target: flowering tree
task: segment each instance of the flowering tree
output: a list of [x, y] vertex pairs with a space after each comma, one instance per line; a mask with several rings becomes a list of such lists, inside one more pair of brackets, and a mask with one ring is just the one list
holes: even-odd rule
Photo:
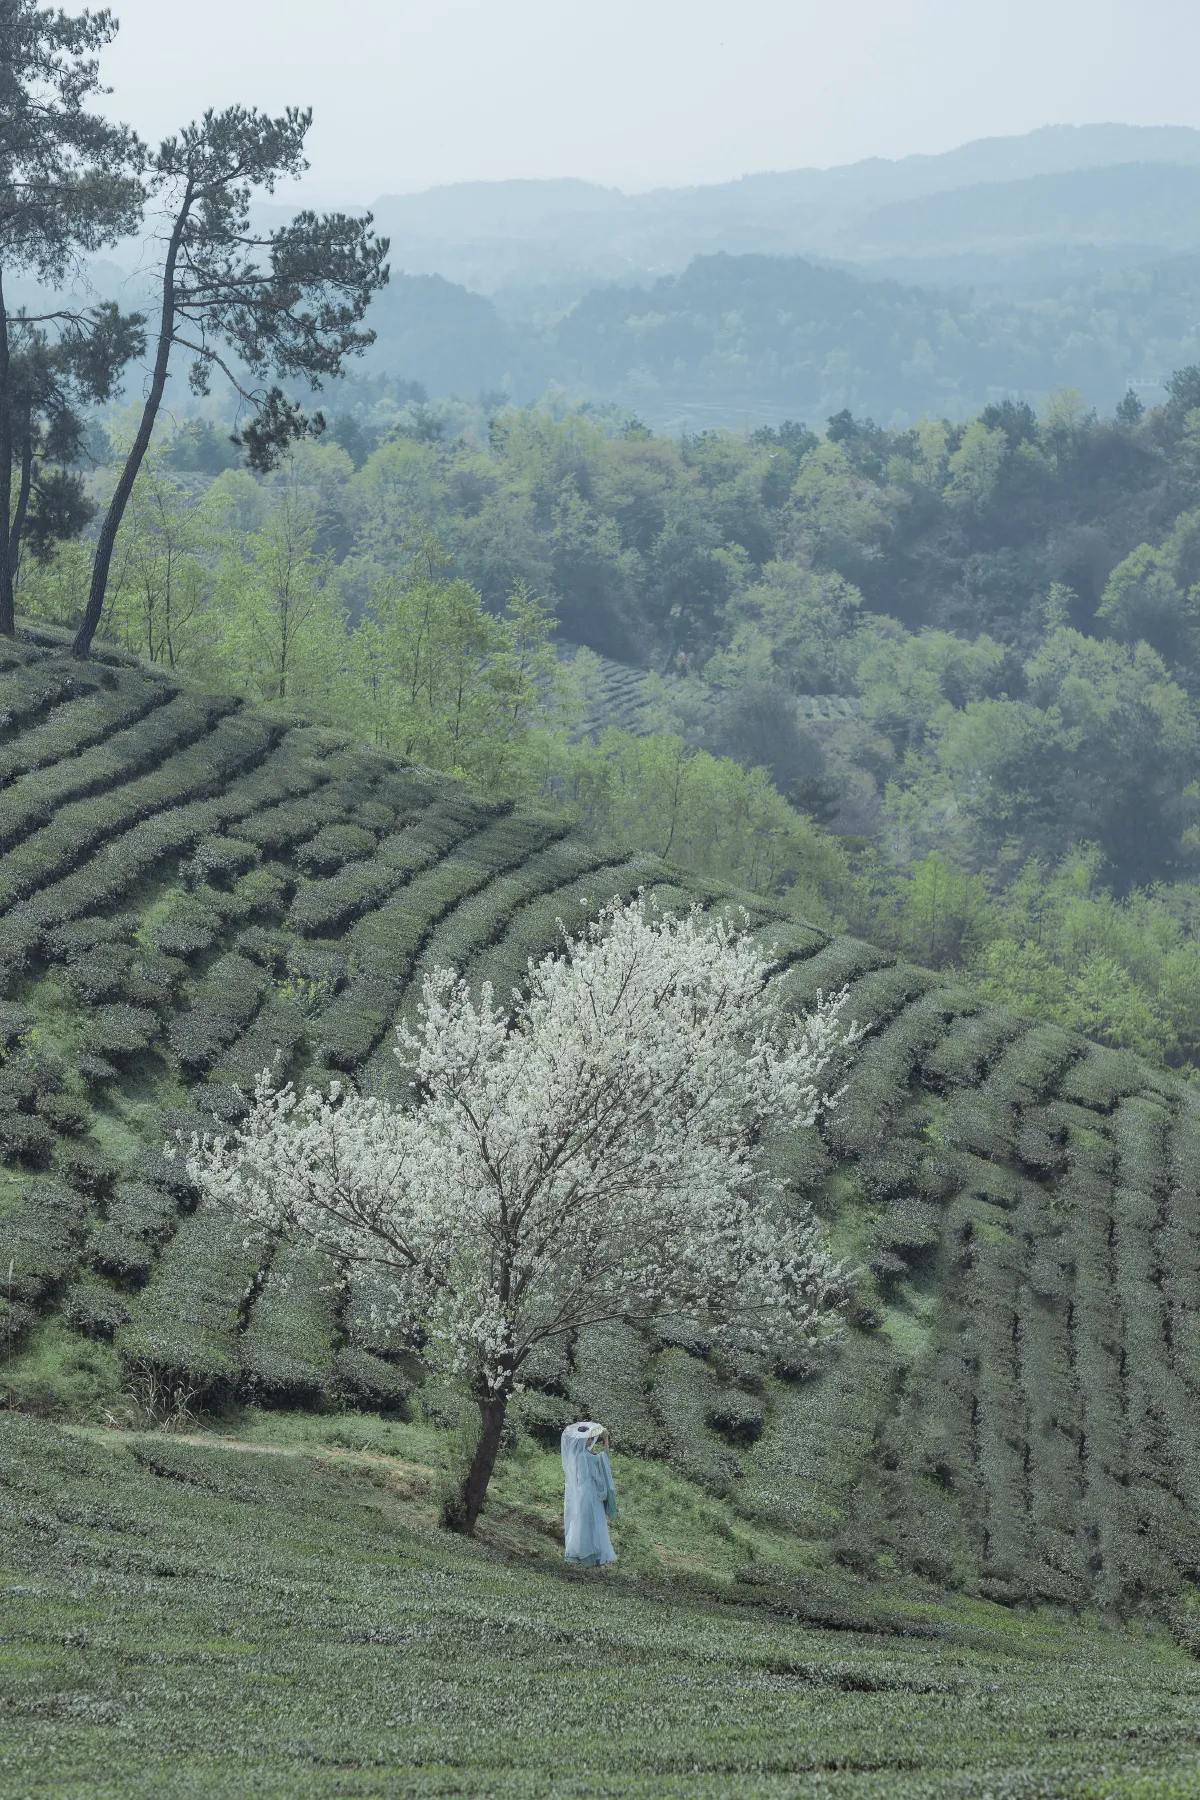
[[840, 1298], [842, 1271], [821, 1247], [812, 1215], [788, 1210], [762, 1169], [758, 1140], [768, 1122], [811, 1123], [831, 1100], [823, 1081], [855, 1032], [841, 1024], [844, 995], [791, 1018], [769, 960], [745, 931], [698, 914], [658, 916], [642, 901], [611, 904], [583, 934], [529, 969], [527, 993], [498, 1008], [487, 986], [478, 1005], [452, 970], [427, 979], [418, 1030], [400, 1029], [397, 1053], [413, 1072], [414, 1104], [403, 1106], [345, 1091], [295, 1093], [261, 1077], [251, 1112], [236, 1137], [192, 1145], [189, 1169], [207, 1193], [256, 1229], [313, 1244], [341, 1266], [367, 1265], [385, 1275], [396, 1314], [418, 1329], [427, 1348], [463, 1377], [480, 1406], [481, 1429], [474, 1457], [445, 1523], [473, 1531], [496, 1459], [508, 1401], [535, 1346], [592, 1322], [680, 1314], [704, 1318], [710, 1329], [765, 1347], [811, 1343]]

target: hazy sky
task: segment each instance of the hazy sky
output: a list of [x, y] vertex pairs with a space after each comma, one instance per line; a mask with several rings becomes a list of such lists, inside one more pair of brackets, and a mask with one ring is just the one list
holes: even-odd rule
[[123, 28], [104, 65], [115, 90], [112, 107], [153, 138], [204, 108], [238, 100], [272, 109], [294, 102], [315, 107], [308, 190], [317, 200], [360, 199], [463, 179], [571, 175], [631, 189], [721, 180], [749, 172], [947, 149], [974, 137], [1022, 132], [1048, 122], [1116, 121], [1200, 125], [1200, 2], [1194, 0], [751, 0], [374, 0], [110, 0]]

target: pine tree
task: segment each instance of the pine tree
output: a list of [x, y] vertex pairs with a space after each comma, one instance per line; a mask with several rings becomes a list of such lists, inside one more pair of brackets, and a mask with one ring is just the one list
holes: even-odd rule
[[268, 470], [290, 443], [325, 424], [319, 413], [311, 422], [279, 385], [263, 386], [271, 374], [281, 379], [304, 378], [314, 388], [341, 371], [344, 358], [368, 347], [375, 334], [359, 329], [371, 296], [387, 281], [387, 241], [374, 237], [370, 217], [300, 212], [286, 225], [261, 237], [250, 225], [251, 196], [256, 188], [271, 193], [279, 179], [299, 174], [308, 166], [303, 151], [312, 112], [293, 108], [276, 118], [235, 105], [219, 113], [211, 110], [161, 145], [149, 160], [149, 184], [166, 212], [166, 246], [160, 274], [161, 300], [152, 373], [140, 424], [99, 532], [88, 605], [73, 648], [77, 658], [86, 659], [102, 614], [116, 537], [159, 414], [175, 348], [191, 355], [189, 386], [199, 395], [207, 394], [215, 372], [229, 380], [249, 417], [238, 438], [253, 468]]
[[[74, 382], [79, 399], [106, 397], [124, 363], [137, 348], [139, 319], [104, 307], [81, 312], [52, 302], [36, 315], [10, 310], [4, 287], [5, 277], [29, 273], [47, 285], [61, 281], [82, 253], [100, 248], [134, 229], [144, 199], [137, 175], [142, 149], [132, 132], [88, 110], [88, 101], [101, 91], [97, 54], [118, 28], [109, 11], [72, 16], [43, 9], [33, 0], [0, 0], [0, 526], [0, 632], [13, 635], [15, 564], [23, 531], [36, 517], [42, 535], [69, 535], [82, 525], [77, 493], [68, 476], [34, 494], [34, 465], [44, 447], [38, 375]], [[49, 409], [61, 427], [71, 406], [55, 399]], [[14, 461], [19, 471], [15, 517], [13, 501]], [[61, 353], [46, 328], [62, 334]]]

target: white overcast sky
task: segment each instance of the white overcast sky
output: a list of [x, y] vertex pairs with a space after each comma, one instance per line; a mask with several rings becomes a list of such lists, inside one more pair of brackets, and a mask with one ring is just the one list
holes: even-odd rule
[[1023, 132], [1048, 122], [1200, 125], [1200, 0], [783, 0], [406, 0], [109, 0], [123, 28], [104, 60], [114, 110], [155, 139], [210, 104], [313, 105], [308, 192], [316, 201], [361, 200], [463, 179], [573, 175], [630, 190], [728, 179], [745, 173], [944, 150], [975, 137]]

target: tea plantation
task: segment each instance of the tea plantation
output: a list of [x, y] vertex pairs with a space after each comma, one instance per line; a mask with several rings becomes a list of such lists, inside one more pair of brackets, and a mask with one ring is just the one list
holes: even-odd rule
[[[268, 1063], [303, 1083], [345, 1076], [385, 1093], [396, 1079], [391, 1033], [439, 962], [508, 990], [564, 923], [644, 886], [675, 906], [730, 898], [647, 857], [613, 858], [552, 817], [519, 814], [324, 728], [186, 689], [120, 659], [77, 666], [48, 633], [0, 649], [0, 1402], [2, 1793], [1169, 1794], [1199, 1792], [1192, 1586], [1200, 1556], [1200, 1094], [1133, 1059], [984, 1005], [967, 989], [747, 901], [796, 1002], [849, 982], [851, 1013], [869, 1032], [827, 1125], [778, 1145], [781, 1174], [820, 1211], [835, 1245], [861, 1270], [841, 1342], [803, 1369], [723, 1361], [698, 1339], [593, 1329], [535, 1371], [481, 1545], [445, 1539], [404, 1486], [403, 1467], [451, 1460], [461, 1403], [373, 1325], [365, 1284], [340, 1290], [304, 1255], [267, 1256], [202, 1204], [163, 1147], [170, 1135], [238, 1117], [244, 1089]], [[622, 1492], [639, 1494], [615, 1579], [562, 1570], [551, 1538], [556, 1433], [581, 1413], [610, 1423]], [[174, 1414], [258, 1447], [222, 1451], [144, 1427]], [[327, 1432], [378, 1434], [374, 1461], [330, 1461]]]
[[[567, 1569], [533, 1510], [553, 1485], [553, 1460], [528, 1449], [505, 1460], [483, 1543], [451, 1539], [433, 1529], [420, 1468], [396, 1455], [258, 1454], [202, 1447], [154, 1434], [102, 1445], [11, 1416], [0, 1420], [0, 1793], [122, 1800], [131, 1795], [271, 1796], [580, 1795], [946, 1797], [1155, 1797], [1195, 1794], [1200, 1783], [1200, 1668], [1164, 1635], [1072, 1623], [911, 1587], [903, 1592], [841, 1575], [751, 1563], [736, 1580], [704, 1560], [720, 1539], [714, 1508], [653, 1464], [624, 1466], [627, 1509], [688, 1524], [694, 1549], [670, 1571], [630, 1552], [631, 1525], [617, 1525], [623, 1560], [615, 1573]], [[410, 1457], [427, 1432], [395, 1426], [377, 1440]], [[743, 1558], [764, 1535], [747, 1529], [726, 1553]]]

